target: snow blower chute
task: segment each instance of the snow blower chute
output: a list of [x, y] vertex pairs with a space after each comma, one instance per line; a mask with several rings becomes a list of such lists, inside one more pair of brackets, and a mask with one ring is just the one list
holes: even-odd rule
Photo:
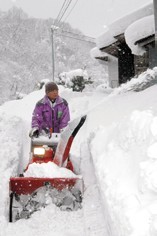
[[[72, 143], [74, 138], [79, 130], [86, 120], [86, 116], [84, 116], [71, 122], [70, 122], [68, 126], [64, 132], [60, 134], [52, 133], [51, 137], [43, 136], [39, 136], [39, 138], [33, 138], [31, 141], [31, 156], [30, 161], [24, 172], [17, 177], [11, 177], [9, 185], [10, 191], [9, 219], [9, 222], [14, 222], [20, 219], [24, 218], [26, 219], [30, 217], [32, 213], [51, 203], [53, 203], [57, 206], [62, 210], [76, 210], [81, 208], [82, 197], [83, 189], [83, 181], [81, 176], [74, 174], [74, 170], [73, 165], [69, 158], [69, 154]], [[55, 168], [57, 168], [60, 170], [67, 171], [66, 176], [49, 177], [33, 175], [28, 175], [30, 174], [29, 170], [33, 170], [31, 167], [40, 168], [45, 165], [51, 165]]]

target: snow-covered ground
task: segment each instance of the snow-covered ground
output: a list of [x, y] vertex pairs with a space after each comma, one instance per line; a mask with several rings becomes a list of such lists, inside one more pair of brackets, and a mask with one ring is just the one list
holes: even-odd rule
[[142, 91], [136, 92], [136, 87], [141, 86], [139, 80], [145, 83], [148, 78], [152, 79], [156, 72], [150, 70], [137, 79], [119, 88], [113, 90], [102, 89], [98, 89], [91, 93], [81, 93], [73, 92], [60, 86], [60, 95], [66, 99], [69, 103], [71, 114], [71, 120], [87, 112], [87, 118], [86, 122], [77, 135], [72, 147], [71, 152], [72, 159], [74, 163], [83, 176], [85, 183], [83, 208], [77, 211], [71, 212], [62, 212], [52, 204], [38, 212], [34, 213], [30, 219], [26, 220], [20, 220], [15, 223], [8, 223], [9, 183], [9, 178], [17, 173], [21, 172], [28, 162], [30, 146], [30, 139], [28, 135], [30, 129], [31, 115], [35, 104], [44, 94], [44, 90], [36, 91], [26, 96], [20, 100], [8, 102], [4, 104], [0, 107], [0, 158], [1, 162], [0, 169], [0, 236], [43, 235], [48, 236], [52, 235], [57, 236], [78, 236], [76, 235], [91, 236], [156, 236], [157, 234], [157, 104], [157, 85], [154, 85]]

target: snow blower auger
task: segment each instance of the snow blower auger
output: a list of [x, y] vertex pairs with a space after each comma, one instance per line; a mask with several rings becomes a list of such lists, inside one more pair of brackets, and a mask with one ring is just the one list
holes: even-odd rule
[[[37, 211], [51, 203], [53, 203], [62, 210], [68, 210], [70, 211], [79, 209], [81, 206], [83, 190], [83, 182], [82, 177], [74, 174], [74, 170], [73, 165], [69, 158], [69, 154], [72, 143], [74, 138], [79, 130], [86, 120], [86, 116], [82, 116], [80, 120], [76, 119], [70, 123], [64, 132], [60, 134], [52, 133], [51, 137], [41, 136], [38, 138], [33, 138], [31, 141], [31, 156], [30, 161], [24, 172], [17, 177], [11, 177], [9, 185], [10, 189], [9, 221], [10, 222], [14, 222], [20, 219], [25, 219], [30, 218], [33, 212]], [[48, 176], [50, 177], [43, 177], [43, 171], [41, 176], [41, 167], [47, 165], [53, 165], [55, 172], [57, 167], [61, 176], [54, 177]], [[32, 176], [29, 171], [34, 169], [31, 167], [35, 167], [34, 171], [40, 169], [40, 171], [35, 172], [35, 175]], [[61, 170], [67, 171], [65, 177], [61, 175]], [[67, 173], [71, 173], [68, 176]]]

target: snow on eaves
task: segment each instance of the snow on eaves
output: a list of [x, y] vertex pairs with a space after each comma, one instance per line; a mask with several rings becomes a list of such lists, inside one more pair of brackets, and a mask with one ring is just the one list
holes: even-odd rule
[[155, 30], [154, 27], [154, 15], [150, 15], [152, 16], [148, 16], [136, 21], [127, 28], [125, 32], [125, 38], [126, 42], [130, 48], [133, 54], [137, 55], [141, 55], [145, 52], [144, 48], [140, 47], [139, 45], [135, 45], [135, 42], [141, 39], [149, 36], [154, 34]]
[[103, 58], [108, 56], [108, 54], [100, 50], [96, 47], [94, 47], [90, 52], [91, 58], [95, 59], [96, 58]]
[[97, 38], [96, 40], [96, 44], [99, 49], [106, 47], [117, 41], [114, 37], [124, 33], [125, 31], [129, 26], [129, 25], [138, 20], [144, 17], [149, 16], [153, 14], [153, 7], [152, 3], [148, 3], [150, 4], [145, 5], [137, 10], [123, 17], [122, 17], [109, 25], [104, 33]]
[[153, 14], [153, 7], [152, 3], [150, 3], [148, 4], [143, 6], [137, 10], [117, 20], [110, 25], [110, 27], [109, 27], [111, 32], [113, 32], [113, 36], [116, 36], [121, 34], [124, 33], [127, 27], [134, 22], [142, 18]]
[[109, 28], [106, 28], [106, 32], [98, 37], [96, 40], [96, 44], [99, 49], [106, 47], [109, 45], [111, 45], [111, 44], [116, 42], [117, 41], [113, 36]]

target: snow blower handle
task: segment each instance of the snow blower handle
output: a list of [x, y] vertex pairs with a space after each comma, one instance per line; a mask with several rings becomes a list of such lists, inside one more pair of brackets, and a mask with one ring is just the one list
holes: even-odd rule
[[49, 140], [52, 136], [53, 130], [53, 128], [50, 128], [49, 131]]

